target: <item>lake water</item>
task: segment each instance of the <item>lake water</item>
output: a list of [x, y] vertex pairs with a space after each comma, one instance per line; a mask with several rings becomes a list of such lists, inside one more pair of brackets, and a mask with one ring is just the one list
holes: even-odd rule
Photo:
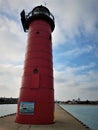
[[0, 117], [6, 115], [14, 113], [16, 113], [17, 108], [17, 104], [2, 104], [4, 105], [0, 105]]
[[[98, 105], [64, 105], [66, 104], [62, 105], [64, 104], [60, 105], [61, 107], [70, 113], [75, 117], [80, 120], [85, 124], [91, 128], [93, 130], [98, 130]], [[5, 105], [0, 105], [0, 116], [8, 115], [9, 114], [16, 113], [17, 108], [17, 104], [3, 104]]]
[[88, 126], [90, 128], [93, 130], [98, 130], [98, 105], [64, 105], [66, 104], [62, 105], [64, 104], [60, 105], [60, 106], [71, 114], [78, 119]]

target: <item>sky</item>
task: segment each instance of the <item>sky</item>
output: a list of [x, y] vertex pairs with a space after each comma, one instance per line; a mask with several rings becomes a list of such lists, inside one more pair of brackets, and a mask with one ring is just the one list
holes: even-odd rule
[[24, 32], [21, 23], [20, 17], [20, 13], [24, 8], [27, 13], [31, 11], [35, 6], [42, 5], [46, 6], [51, 12], [55, 18], [55, 29], [52, 34], [53, 60], [54, 80], [54, 84], [55, 100], [59, 100], [64, 101], [71, 100], [80, 98], [82, 100], [98, 100], [98, 0], [0, 0], [0, 97], [18, 97], [21, 85], [21, 81], [22, 77], [27, 43], [27, 33]]

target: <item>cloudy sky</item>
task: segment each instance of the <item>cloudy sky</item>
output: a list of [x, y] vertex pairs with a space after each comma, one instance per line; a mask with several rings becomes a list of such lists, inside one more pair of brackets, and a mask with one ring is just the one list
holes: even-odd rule
[[53, 33], [53, 53], [54, 75], [54, 79], [55, 99], [58, 100], [78, 99], [79, 98], [82, 100], [98, 100], [98, 0], [0, 0], [0, 97], [18, 97], [19, 93], [19, 90], [21, 86], [21, 79], [23, 71], [23, 67], [25, 56], [26, 47], [27, 33], [24, 33], [20, 20], [20, 13], [24, 8], [29, 13], [35, 6], [40, 5], [46, 5], [51, 11], [55, 18], [55, 29]]

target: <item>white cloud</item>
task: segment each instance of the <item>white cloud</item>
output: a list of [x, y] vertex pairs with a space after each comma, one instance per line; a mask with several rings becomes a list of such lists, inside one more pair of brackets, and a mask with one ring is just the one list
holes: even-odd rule
[[[64, 100], [73, 99], [77, 99], [79, 96], [82, 100], [87, 99], [91, 99], [93, 97], [91, 96], [92, 94], [94, 99], [97, 99], [97, 93], [95, 89], [93, 88], [97, 88], [98, 90], [98, 71], [92, 70], [93, 67], [94, 69], [95, 64], [93, 63], [89, 64], [91, 65], [81, 66], [76, 68], [74, 67], [66, 67], [65, 70], [59, 71], [55, 70], [54, 76], [55, 82], [55, 91], [56, 99]], [[78, 72], [81, 72], [82, 70], [82, 74]], [[94, 89], [94, 91], [91, 90]], [[87, 70], [88, 68], [88, 72]], [[86, 69], [86, 73], [85, 71]], [[83, 93], [83, 97], [82, 95]]]
[[61, 55], [66, 56], [77, 56], [87, 53], [91, 52], [93, 49], [94, 48], [90, 45], [88, 45], [81, 47], [82, 48], [77, 47], [67, 51], [63, 53], [61, 53]]
[[18, 23], [14, 22], [16, 21], [10, 20], [6, 17], [5, 16], [1, 16], [0, 19], [0, 44], [1, 48], [0, 46], [0, 62], [10, 62], [8, 61], [14, 62], [19, 61], [17, 62], [23, 61], [25, 49], [26, 43], [26, 37], [27, 36], [23, 35], [23, 31], [22, 33], [19, 28]]
[[22, 69], [24, 67], [20, 66], [15, 66], [11, 64], [5, 64], [7, 65], [3, 64], [0, 64], [0, 96], [11, 97], [18, 97], [19, 93], [19, 89], [21, 86], [20, 87], [21, 83]]
[[63, 32], [65, 31], [59, 26], [61, 26], [59, 22], [54, 23], [56, 24], [55, 30], [54, 31], [52, 35], [53, 35], [53, 47], [54, 47], [60, 44], [66, 43], [66, 38]]
[[[60, 40], [57, 40], [59, 41], [53, 44], [57, 44], [57, 45], [62, 43], [66, 43], [66, 41], [70, 41], [70, 45], [71, 43], [71, 41], [78, 36], [81, 35], [81, 31], [84, 35], [91, 34], [96, 35], [97, 31], [96, 29], [96, 25], [98, 21], [97, 16], [98, 18], [98, 7], [97, 9], [98, 5], [98, 1], [97, 0], [91, 1], [93, 0], [85, 0], [87, 1], [81, 0], [63, 0], [63, 2], [62, 3], [57, 1], [55, 4], [54, 2], [52, 7], [55, 7], [53, 12], [55, 15], [57, 19], [58, 20], [56, 20], [59, 26], [57, 26], [61, 29], [59, 30], [62, 30], [60, 36], [56, 29], [55, 32], [54, 39], [56, 39], [61, 36], [66, 38], [65, 39], [65, 42], [62, 41], [64, 38], [60, 38]], [[59, 17], [59, 21], [58, 19]]]

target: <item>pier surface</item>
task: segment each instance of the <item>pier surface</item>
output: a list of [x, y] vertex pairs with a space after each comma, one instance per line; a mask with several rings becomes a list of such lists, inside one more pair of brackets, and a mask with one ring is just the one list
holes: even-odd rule
[[55, 107], [55, 122], [54, 124], [46, 125], [29, 125], [19, 124], [14, 122], [15, 120], [15, 114], [13, 115], [11, 115], [0, 118], [0, 130], [90, 130], [90, 129], [86, 127], [86, 126], [76, 119], [66, 111], [62, 109], [59, 105], [56, 104]]

